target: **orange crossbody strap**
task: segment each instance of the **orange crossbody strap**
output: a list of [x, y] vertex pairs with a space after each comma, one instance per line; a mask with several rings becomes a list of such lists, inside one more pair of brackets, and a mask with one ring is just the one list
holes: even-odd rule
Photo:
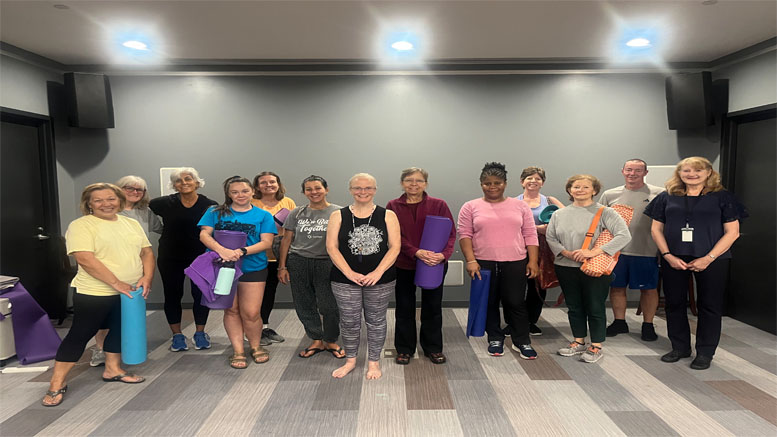
[[595, 215], [587, 232], [585, 235], [585, 239], [582, 246], [582, 249], [585, 250], [589, 249], [597, 226], [599, 222], [604, 209], [602, 206]]

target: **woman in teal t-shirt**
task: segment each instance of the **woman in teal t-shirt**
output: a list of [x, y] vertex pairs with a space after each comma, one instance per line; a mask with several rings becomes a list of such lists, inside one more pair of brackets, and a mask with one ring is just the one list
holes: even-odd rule
[[[277, 233], [273, 218], [268, 212], [256, 207], [251, 204], [253, 188], [249, 180], [235, 175], [224, 182], [225, 201], [221, 206], [209, 208], [197, 224], [201, 227], [200, 238], [205, 246], [218, 254], [224, 261], [236, 261], [242, 258], [241, 268], [244, 273], [239, 279], [236, 297], [232, 307], [224, 311], [224, 325], [234, 351], [229, 360], [230, 366], [237, 369], [247, 368], [247, 361], [243, 345], [244, 334], [248, 339], [251, 349], [251, 355], [255, 363], [263, 363], [269, 361], [269, 354], [260, 345], [262, 321], [260, 311], [267, 275], [267, 258], [265, 252], [272, 244], [273, 235]], [[243, 232], [247, 234], [246, 246], [235, 250], [224, 248], [213, 237], [214, 230], [226, 230]]]

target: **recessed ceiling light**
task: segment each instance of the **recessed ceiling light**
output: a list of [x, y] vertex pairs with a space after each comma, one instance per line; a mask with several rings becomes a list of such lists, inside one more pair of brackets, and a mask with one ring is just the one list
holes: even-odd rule
[[705, 0], [701, 2], [703, 3], [701, 4], [706, 5], [713, 5], [718, 3], [718, 0]]
[[131, 41], [126, 41], [122, 43], [122, 46], [136, 50], [146, 51], [149, 50], [147, 45], [144, 43], [139, 41], [133, 40], [129, 40]]
[[52, 6], [55, 8], [63, 10], [68, 9], [69, 9], [69, 6], [62, 4], [56, 4]]
[[400, 41], [394, 42], [391, 46], [392, 48], [398, 51], [406, 51], [413, 50], [414, 48], [413, 44], [411, 42], [402, 40], [404, 41]]
[[650, 47], [651, 45], [651, 41], [646, 38], [642, 37], [638, 37], [630, 40], [626, 42], [626, 45], [630, 47], [638, 48], [643, 47]]

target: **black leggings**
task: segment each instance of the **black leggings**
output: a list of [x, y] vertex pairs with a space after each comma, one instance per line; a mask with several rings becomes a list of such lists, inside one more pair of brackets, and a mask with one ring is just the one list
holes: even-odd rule
[[269, 324], [269, 320], [270, 314], [274, 306], [277, 287], [279, 283], [278, 276], [278, 261], [270, 261], [267, 266], [267, 279], [260, 312], [261, 318], [265, 325]]
[[504, 341], [504, 334], [501, 327], [501, 318], [499, 312], [499, 305], [501, 300], [506, 321], [511, 330], [512, 339], [515, 344], [530, 344], [528, 316], [525, 303], [526, 277], [526, 267], [528, 258], [518, 261], [510, 261], [502, 262], [483, 260], [476, 260], [482, 269], [491, 270], [491, 275], [486, 322], [486, 330], [489, 341]]
[[[172, 325], [181, 323], [182, 311], [181, 301], [183, 297], [185, 276], [184, 269], [188, 267], [194, 259], [188, 260], [183, 260], [159, 257], [157, 263], [163, 284], [165, 301], [164, 302], [164, 310], [168, 324]], [[196, 325], [206, 325], [209, 313], [209, 309], [201, 304], [202, 293], [196, 285], [190, 281], [191, 289], [191, 293], [193, 300], [193, 312]]]
[[536, 324], [538, 321], [542, 311], [547, 294], [547, 289], [538, 288], [539, 282], [539, 278], [533, 279], [527, 278], [527, 289], [525, 302], [528, 315], [528, 319], [531, 324]]
[[94, 296], [81, 294], [76, 291], [73, 298], [74, 302], [74, 314], [72, 326], [57, 351], [55, 360], [62, 362], [77, 362], [83, 354], [87, 344], [100, 329], [110, 329], [104, 343], [103, 350], [110, 353], [121, 353], [121, 304], [119, 295], [109, 296]]

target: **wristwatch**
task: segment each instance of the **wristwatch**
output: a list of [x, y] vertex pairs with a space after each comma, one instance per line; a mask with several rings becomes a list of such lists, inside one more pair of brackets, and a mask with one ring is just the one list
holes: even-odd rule
[[242, 251], [243, 255], [244, 256], [248, 254], [247, 249], [245, 247], [241, 247], [240, 250]]

